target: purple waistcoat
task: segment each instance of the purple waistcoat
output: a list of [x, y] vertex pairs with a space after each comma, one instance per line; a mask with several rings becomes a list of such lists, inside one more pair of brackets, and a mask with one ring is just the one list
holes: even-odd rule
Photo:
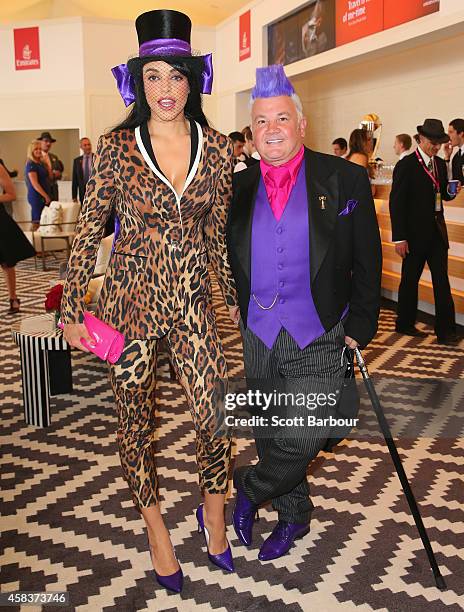
[[278, 222], [274, 217], [262, 177], [258, 188], [253, 216], [251, 254], [251, 293], [248, 311], [247, 324], [251, 331], [263, 341], [268, 348], [272, 348], [281, 328], [285, 328], [301, 349], [305, 347], [325, 332], [315, 307], [311, 292], [310, 281], [310, 262], [308, 206], [305, 166], [303, 161], [283, 214]]

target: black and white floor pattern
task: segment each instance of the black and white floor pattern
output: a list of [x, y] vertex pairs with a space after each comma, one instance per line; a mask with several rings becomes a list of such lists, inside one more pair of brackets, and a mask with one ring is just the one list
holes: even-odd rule
[[[403, 436], [398, 444], [449, 590], [438, 592], [385, 445], [379, 435], [342, 443], [333, 454], [321, 455], [311, 467], [309, 477], [316, 507], [310, 533], [296, 544], [288, 556], [264, 564], [257, 560], [258, 547], [274, 525], [275, 514], [265, 507], [256, 526], [255, 544], [250, 551], [239, 545], [231, 527], [229, 531], [237, 573], [228, 575], [208, 563], [202, 538], [196, 531], [194, 511], [200, 501], [194, 456], [192, 426], [179, 385], [170, 381], [166, 359], [160, 362], [158, 464], [164, 502], [163, 511], [186, 579], [182, 595], [169, 594], [154, 582], [142, 521], [135, 511], [121, 473], [115, 439], [116, 417], [104, 364], [92, 355], [73, 353], [74, 393], [52, 399], [53, 423], [47, 430], [23, 425], [19, 354], [11, 339], [10, 324], [15, 318], [2, 313], [0, 326], [1, 472], [2, 497], [1, 506], [0, 580], [2, 592], [21, 590], [70, 592], [71, 609], [88, 612], [177, 611], [289, 611], [382, 610], [404, 612], [455, 612], [464, 609], [464, 440], [462, 414], [452, 410], [440, 428], [440, 435]], [[372, 374], [420, 382], [430, 376], [451, 380], [464, 379], [463, 347], [438, 347], [432, 334], [420, 340], [394, 334], [394, 312], [384, 309], [378, 335], [365, 353]], [[18, 265], [18, 285], [23, 317], [42, 312], [45, 292], [56, 272], [35, 272], [32, 263]], [[227, 320], [225, 309], [218, 304], [218, 318], [232, 376], [242, 375], [241, 348], [237, 331]], [[407, 420], [421, 398], [407, 386], [397, 386], [385, 401], [393, 417]], [[234, 449], [236, 466], [254, 460], [253, 442], [239, 438]], [[7, 310], [7, 291], [2, 283], [0, 299]], [[232, 503], [227, 504], [229, 524]]]

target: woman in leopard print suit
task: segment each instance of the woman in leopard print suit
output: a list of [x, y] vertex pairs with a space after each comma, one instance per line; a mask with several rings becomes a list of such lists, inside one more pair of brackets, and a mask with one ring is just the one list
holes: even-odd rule
[[[225, 225], [231, 195], [232, 147], [227, 138], [210, 127], [201, 109], [200, 90], [208, 90], [207, 58], [191, 56], [185, 46], [190, 40], [190, 19], [181, 13], [163, 10], [146, 12], [136, 20], [141, 56], [113, 70], [126, 103], [136, 100], [130, 115], [121, 125], [100, 138], [70, 258], [62, 305], [65, 338], [72, 346], [85, 350], [80, 338], [91, 341], [82, 320], [85, 293], [94, 268], [98, 248], [108, 216], [114, 207], [120, 226], [95, 315], [125, 335], [126, 346], [117, 364], [110, 366], [110, 376], [118, 411], [118, 443], [122, 468], [134, 502], [146, 522], [156, 577], [165, 587], [180, 591], [182, 575], [160, 512], [154, 452], [156, 362], [159, 340], [164, 339], [179, 381], [185, 393], [194, 424], [200, 485], [206, 500], [199, 519], [207, 527], [209, 558], [226, 570], [234, 570], [225, 533], [224, 512], [231, 444], [229, 439], [214, 435], [216, 424], [214, 398], [218, 380], [227, 378], [226, 364], [215, 321], [207, 262], [211, 262], [233, 320], [237, 320], [237, 297], [226, 254]], [[168, 43], [174, 46], [175, 55], [166, 53]]]

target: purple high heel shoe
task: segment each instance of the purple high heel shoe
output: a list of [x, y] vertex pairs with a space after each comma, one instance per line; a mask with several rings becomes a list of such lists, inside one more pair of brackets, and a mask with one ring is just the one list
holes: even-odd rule
[[228, 544], [227, 548], [223, 553], [217, 554], [211, 554], [208, 547], [209, 541], [209, 533], [204, 523], [203, 513], [204, 505], [202, 504], [196, 509], [196, 516], [198, 523], [198, 533], [204, 533], [209, 560], [215, 565], [228, 572], [233, 572], [235, 571], [230, 545]]
[[[179, 593], [182, 591], [183, 583], [183, 573], [180, 566], [178, 571], [172, 574], [168, 575], [161, 575], [156, 572], [153, 568], [157, 582], [163, 587], [172, 592]], [[150, 557], [153, 564], [152, 551], [153, 547], [151, 545], [148, 541], [150, 553]]]

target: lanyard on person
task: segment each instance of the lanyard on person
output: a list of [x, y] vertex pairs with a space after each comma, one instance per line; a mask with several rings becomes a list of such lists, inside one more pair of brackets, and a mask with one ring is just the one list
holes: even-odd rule
[[434, 173], [430, 172], [417, 148], [415, 152], [419, 162], [432, 181], [434, 186], [435, 196], [435, 212], [442, 212], [442, 201], [440, 188], [440, 184], [438, 180], [435, 175], [438, 175], [435, 159], [432, 159], [433, 169], [434, 167]]

